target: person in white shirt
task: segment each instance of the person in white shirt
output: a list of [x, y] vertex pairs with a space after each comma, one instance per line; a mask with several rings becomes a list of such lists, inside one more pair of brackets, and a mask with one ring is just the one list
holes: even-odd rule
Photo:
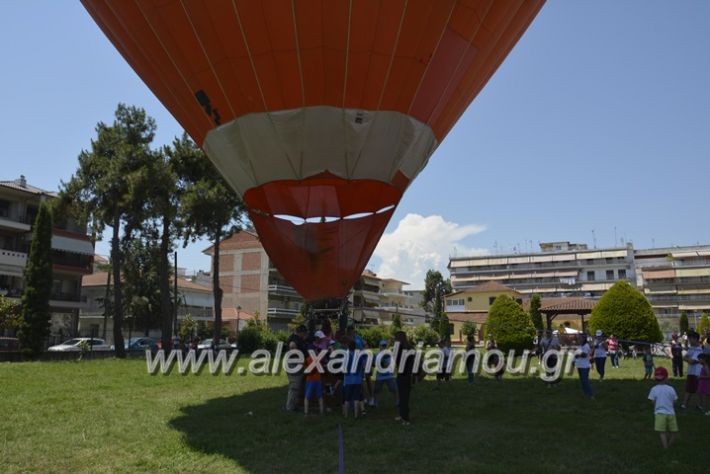
[[598, 372], [600, 381], [604, 380], [605, 372], [605, 365], [607, 357], [607, 344], [603, 334], [602, 330], [596, 330], [595, 337], [593, 355], [596, 370]]
[[584, 394], [590, 399], [594, 399], [592, 388], [589, 381], [590, 359], [591, 348], [587, 342], [587, 336], [585, 334], [581, 336], [580, 347], [576, 350], [574, 355], [575, 359], [574, 363], [577, 369]]
[[655, 432], [659, 432], [663, 448], [667, 449], [677, 438], [678, 428], [674, 407], [675, 402], [678, 398], [676, 391], [673, 387], [665, 383], [668, 376], [668, 371], [663, 367], [659, 367], [655, 369], [654, 377], [657, 383], [649, 392], [648, 399], [654, 403]]
[[[699, 357], [702, 352], [699, 340], [700, 338], [697, 332], [692, 331], [688, 333], [688, 341], [689, 345], [684, 359], [688, 364], [687, 376], [685, 390], [685, 397], [680, 409], [686, 409], [693, 394], [697, 394], [699, 383], [699, 379], [702, 369], [702, 364]], [[697, 407], [702, 410], [700, 405]]]

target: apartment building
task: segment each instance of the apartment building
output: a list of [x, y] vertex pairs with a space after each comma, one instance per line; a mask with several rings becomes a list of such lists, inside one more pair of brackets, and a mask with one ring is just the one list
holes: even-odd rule
[[[82, 335], [93, 335], [105, 338], [109, 343], [113, 343], [113, 319], [104, 317], [103, 301], [105, 297], [108, 280], [108, 273], [95, 270], [93, 274], [84, 276], [82, 282], [82, 293], [86, 300], [86, 307], [81, 310], [79, 330]], [[214, 309], [212, 288], [185, 278], [178, 275], [177, 285], [178, 289], [178, 309], [177, 314], [178, 322], [188, 316], [197, 321], [213, 321], [213, 313]], [[132, 327], [137, 335], [139, 331], [139, 322], [131, 326], [131, 314], [125, 314], [126, 325], [124, 329], [124, 336], [128, 337], [128, 328]], [[160, 328], [149, 328], [149, 336], [160, 337], [161, 333]], [[175, 283], [171, 282], [171, 287]]]
[[541, 252], [500, 255], [451, 258], [448, 265], [453, 289], [457, 291], [469, 289], [488, 281], [495, 281], [527, 295], [536, 293], [546, 297], [574, 296], [579, 297], [599, 297], [618, 280], [627, 280], [635, 285], [636, 279], [634, 260], [634, 251], [632, 245], [600, 249], [590, 249], [584, 244], [576, 244], [568, 242], [540, 243]]
[[694, 246], [674, 247], [635, 250], [635, 262], [637, 270], [637, 283], [651, 303], [659, 319], [679, 317], [681, 312], [686, 312], [689, 317], [690, 325], [696, 325], [703, 312], [710, 313], [710, 245], [698, 245]]
[[[298, 314], [304, 300], [280, 273], [270, 260], [254, 230], [242, 230], [223, 241], [220, 247], [220, 284], [223, 290], [223, 319], [232, 322], [239, 321], [239, 327], [243, 327], [249, 319], [255, 317], [264, 318], [273, 330], [286, 330], [291, 319]], [[424, 323], [426, 314], [421, 308], [421, 292], [402, 290], [407, 283], [395, 279], [381, 278], [367, 269], [349, 295], [353, 319], [364, 324], [388, 324], [395, 313], [399, 313], [404, 324], [413, 325]], [[214, 250], [212, 246], [203, 251], [213, 257]]]
[[[266, 320], [273, 330], [285, 330], [289, 321], [298, 314], [303, 300], [293, 287], [289, 285], [270, 260], [254, 230], [241, 230], [222, 242], [220, 246], [220, 270], [219, 275], [220, 285], [223, 291], [222, 312], [223, 318], [230, 321], [239, 318], [239, 326], [243, 327], [249, 318], [258, 317]], [[210, 246], [203, 251], [214, 258], [214, 247]]]
[[352, 310], [352, 315], [355, 320], [369, 325], [386, 324], [391, 324], [394, 314], [399, 314], [403, 325], [415, 326], [426, 322], [427, 315], [421, 304], [423, 293], [419, 291], [404, 290], [403, 287], [410, 284], [403, 281], [391, 278], [380, 278], [370, 270], [365, 270], [360, 279], [356, 282], [350, 295]]
[[[79, 319], [79, 311], [86, 306], [86, 301], [81, 292], [81, 280], [83, 276], [92, 273], [94, 249], [90, 237], [86, 235], [86, 229], [71, 221], [63, 222], [55, 220], [52, 233], [53, 285], [50, 303], [52, 315], [50, 332], [56, 338], [77, 334]], [[7, 181], [0, 181], [0, 294], [19, 301], [24, 288], [24, 269], [26, 265], [31, 241], [31, 229], [37, 214], [40, 202], [58, 197], [55, 193], [38, 188], [29, 184], [23, 175], [18, 179]]]

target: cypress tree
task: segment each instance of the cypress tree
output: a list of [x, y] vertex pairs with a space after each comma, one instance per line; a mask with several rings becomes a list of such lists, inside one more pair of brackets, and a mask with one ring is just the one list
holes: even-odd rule
[[687, 313], [683, 311], [682, 310], [679, 323], [679, 327], [680, 333], [681, 335], [687, 332], [689, 328], [689, 325]]
[[541, 297], [537, 294], [533, 294], [530, 301], [530, 311], [529, 311], [533, 324], [537, 330], [544, 330], [542, 315], [540, 311], [541, 301]]
[[49, 336], [50, 320], [50, 300], [53, 280], [51, 247], [52, 235], [52, 216], [50, 208], [46, 202], [42, 202], [35, 221], [28, 261], [25, 271], [25, 287], [22, 297], [22, 321], [19, 336], [23, 352], [31, 356], [35, 356], [41, 353], [45, 339]]

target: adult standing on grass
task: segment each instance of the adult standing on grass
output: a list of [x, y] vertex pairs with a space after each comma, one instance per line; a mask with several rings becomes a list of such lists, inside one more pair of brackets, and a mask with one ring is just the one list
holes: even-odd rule
[[561, 375], [557, 367], [559, 360], [558, 356], [561, 350], [561, 344], [559, 338], [559, 330], [554, 330], [551, 338], [544, 349], [544, 352], [542, 358], [547, 379], [545, 382], [549, 389], [560, 381], [560, 377]]
[[663, 366], [655, 369], [654, 377], [656, 381], [656, 385], [652, 388], [647, 398], [654, 403], [655, 431], [660, 433], [661, 442], [664, 449], [667, 449], [674, 441], [677, 436], [678, 428], [674, 407], [675, 402], [678, 398], [674, 388], [664, 382], [668, 377], [668, 371]]
[[[291, 373], [287, 373], [288, 381], [288, 393], [287, 397], [286, 410], [294, 412], [298, 411], [298, 405], [301, 398], [301, 391], [303, 384], [303, 372], [304, 366], [296, 367], [297, 363], [293, 362], [288, 368]], [[296, 328], [295, 333], [291, 335], [287, 341], [289, 350], [297, 350], [302, 353], [305, 361], [307, 350], [306, 339], [308, 335], [307, 329], [303, 324]]]
[[465, 360], [468, 379], [468, 384], [474, 384], [475, 372], [476, 355], [475, 350], [476, 348], [475, 343], [475, 339], [473, 335], [467, 336], [467, 340]]
[[607, 348], [609, 355], [610, 353], [611, 359], [612, 367], [618, 369], [620, 366], [619, 362], [620, 356], [620, 349], [618, 339], [612, 334], [607, 340]]
[[679, 340], [678, 335], [675, 331], [672, 335], [672, 339], [670, 349], [672, 363], [673, 377], [683, 377], [683, 346]]
[[600, 381], [604, 380], [605, 372], [605, 365], [607, 357], [607, 344], [603, 336], [603, 332], [598, 329], [595, 334], [594, 348], [593, 352], [593, 356], [595, 367], [598, 373]]
[[587, 335], [583, 334], [580, 339], [580, 347], [575, 352], [575, 358], [574, 362], [577, 369], [581, 385], [583, 392], [587, 398], [592, 399], [594, 398], [592, 388], [589, 379], [589, 374], [591, 366], [590, 359], [591, 348], [587, 342]]
[[689, 345], [684, 359], [688, 364], [687, 376], [685, 390], [685, 397], [680, 409], [686, 409], [693, 395], [697, 393], [699, 382], [699, 377], [701, 373], [702, 367], [699, 357], [702, 353], [702, 350], [699, 343], [699, 334], [694, 331], [688, 332], [688, 341]]
[[410, 409], [409, 405], [413, 374], [414, 374], [414, 353], [406, 335], [403, 331], [397, 331], [394, 335], [396, 351], [396, 363], [397, 373], [396, 380], [399, 399], [399, 416], [394, 420], [399, 421], [404, 425], [410, 425]]

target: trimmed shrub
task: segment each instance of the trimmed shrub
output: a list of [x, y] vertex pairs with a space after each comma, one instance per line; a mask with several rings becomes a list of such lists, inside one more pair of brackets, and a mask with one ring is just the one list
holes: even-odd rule
[[237, 337], [237, 346], [241, 354], [251, 353], [262, 347], [262, 332], [255, 327], [245, 327], [247, 328], [241, 329]]
[[697, 331], [702, 335], [703, 335], [705, 330], [710, 330], [710, 321], [707, 314], [703, 313], [698, 326]]
[[477, 332], [475, 323], [471, 321], [465, 321], [462, 326], [462, 332], [465, 338], [467, 338], [470, 336], [475, 336], [476, 332]]
[[436, 346], [440, 339], [439, 333], [435, 331], [430, 327], [426, 325], [420, 325], [415, 328], [412, 335], [412, 338], [415, 344], [423, 343], [424, 346]]
[[496, 342], [498, 348], [504, 352], [512, 350], [519, 352], [533, 347], [535, 329], [529, 315], [523, 309], [516, 301], [506, 295], [500, 295], [495, 300], [489, 311], [487, 322], [487, 330], [488, 334], [492, 334]]
[[612, 286], [601, 298], [594, 307], [589, 323], [591, 331], [601, 330], [607, 335], [613, 334], [620, 339], [639, 340], [653, 342], [660, 342], [663, 338], [658, 322], [650, 304], [644, 295], [625, 281], [619, 281]]
[[373, 326], [360, 329], [358, 331], [360, 335], [363, 339], [368, 347], [373, 348], [377, 348], [380, 340], [389, 339], [390, 335], [389, 328], [385, 326]]

